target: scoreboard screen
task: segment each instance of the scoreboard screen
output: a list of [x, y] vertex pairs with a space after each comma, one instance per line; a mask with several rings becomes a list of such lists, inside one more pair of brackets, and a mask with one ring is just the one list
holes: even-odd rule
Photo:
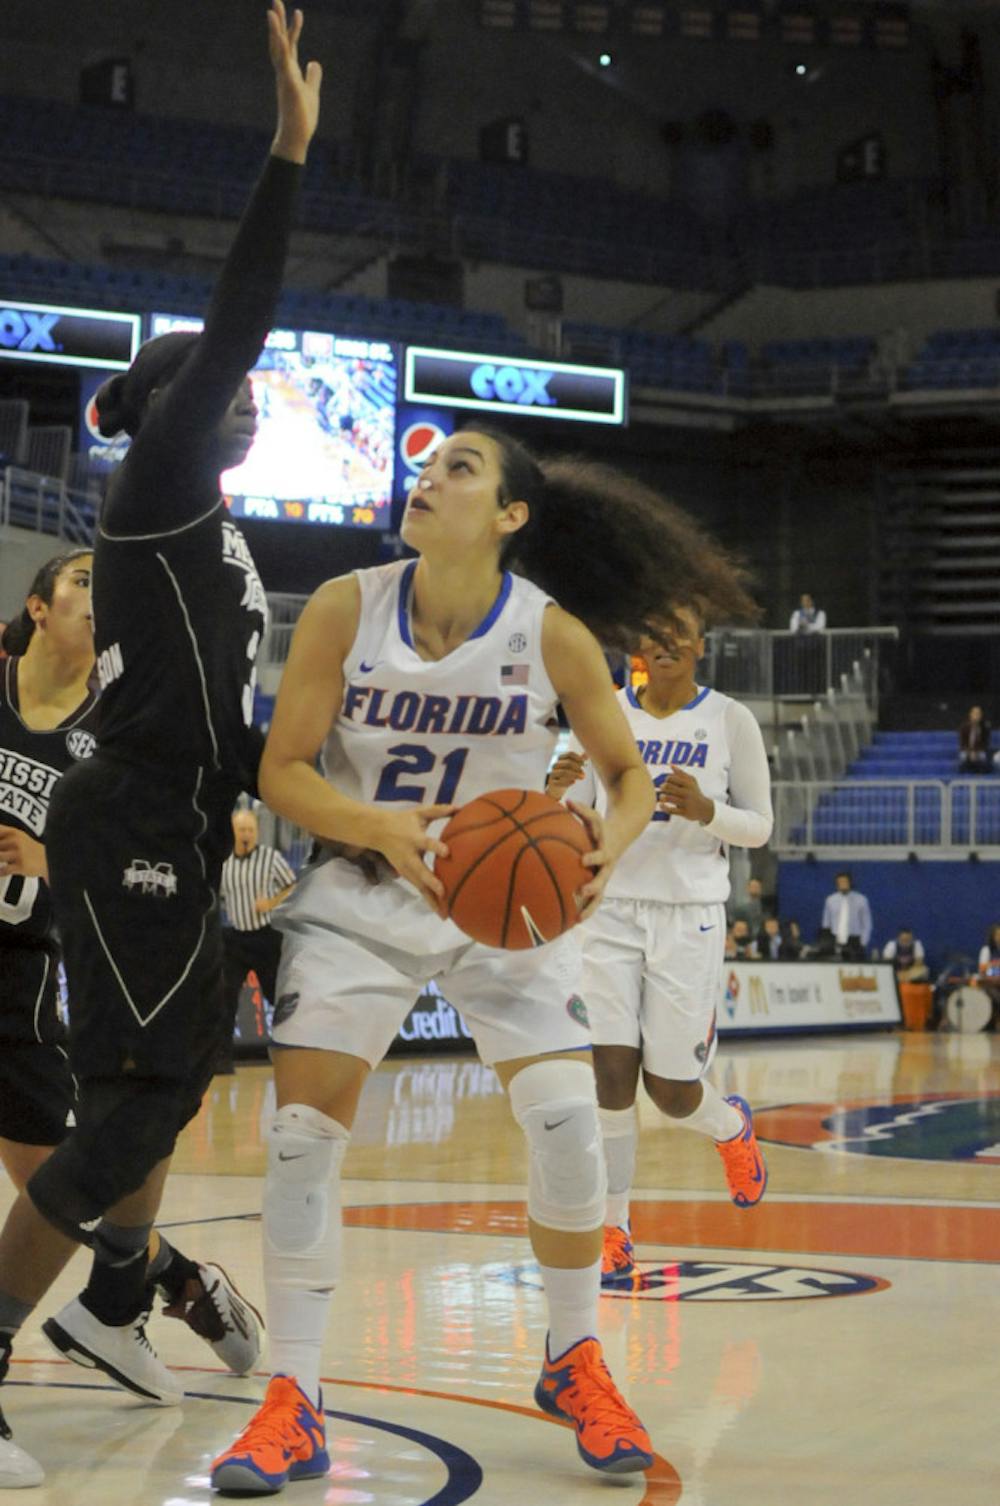
[[[256, 440], [244, 463], [222, 475], [223, 492], [233, 516], [295, 524], [314, 524], [384, 529], [389, 527], [395, 456], [397, 349], [392, 343], [340, 336], [329, 332], [273, 329], [251, 378], [260, 417]], [[200, 320], [154, 314], [150, 334], [202, 328]]]

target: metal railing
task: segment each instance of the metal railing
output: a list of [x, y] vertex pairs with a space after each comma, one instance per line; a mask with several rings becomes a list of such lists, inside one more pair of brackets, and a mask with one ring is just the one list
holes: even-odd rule
[[846, 850], [965, 851], [1000, 848], [1000, 780], [893, 779], [863, 780], [777, 780], [773, 786], [775, 824], [772, 847], [780, 853], [828, 855], [841, 854]]
[[877, 716], [880, 677], [886, 666], [887, 651], [899, 640], [899, 630], [895, 627], [876, 628], [836, 628], [817, 633], [797, 634], [787, 630], [723, 629], [710, 632], [706, 637], [707, 679], [719, 691], [738, 696], [772, 699], [814, 699], [840, 687], [844, 676], [859, 674], [869, 709]]
[[93, 542], [96, 527], [97, 505], [95, 498], [86, 493], [70, 488], [63, 481], [11, 466], [0, 473], [0, 523], [56, 536], [76, 545], [87, 545]]

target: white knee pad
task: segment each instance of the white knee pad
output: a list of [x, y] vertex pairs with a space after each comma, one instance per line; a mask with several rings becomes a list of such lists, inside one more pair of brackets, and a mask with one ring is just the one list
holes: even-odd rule
[[604, 1219], [607, 1181], [598, 1114], [594, 1073], [587, 1063], [558, 1058], [529, 1065], [516, 1074], [509, 1085], [510, 1106], [528, 1141], [531, 1157], [527, 1205], [530, 1217], [538, 1224], [561, 1232], [590, 1232], [601, 1225]]
[[340, 1171], [350, 1136], [343, 1124], [306, 1105], [287, 1105], [277, 1111], [268, 1132], [268, 1161], [263, 1200], [263, 1244], [265, 1276], [287, 1286], [313, 1289], [335, 1285], [339, 1272], [341, 1238]]

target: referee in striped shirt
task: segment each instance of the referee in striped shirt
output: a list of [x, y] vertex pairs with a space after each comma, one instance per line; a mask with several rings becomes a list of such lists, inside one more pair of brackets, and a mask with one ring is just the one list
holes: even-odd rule
[[263, 994], [274, 1006], [281, 939], [270, 923], [270, 912], [290, 892], [296, 877], [279, 850], [259, 842], [258, 820], [254, 810], [237, 808], [232, 815], [234, 850], [223, 866], [220, 892], [228, 920], [223, 929], [225, 984], [233, 1024], [216, 1068], [217, 1072], [232, 1072], [232, 1043], [241, 990], [248, 971], [255, 971]]

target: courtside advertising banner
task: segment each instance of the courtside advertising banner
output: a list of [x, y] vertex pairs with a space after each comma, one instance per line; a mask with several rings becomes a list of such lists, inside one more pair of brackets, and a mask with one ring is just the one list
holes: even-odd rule
[[765, 1034], [769, 1032], [895, 1026], [902, 1022], [894, 971], [891, 963], [787, 962], [726, 962], [724, 998], [717, 1019], [719, 1035], [736, 1032]]

